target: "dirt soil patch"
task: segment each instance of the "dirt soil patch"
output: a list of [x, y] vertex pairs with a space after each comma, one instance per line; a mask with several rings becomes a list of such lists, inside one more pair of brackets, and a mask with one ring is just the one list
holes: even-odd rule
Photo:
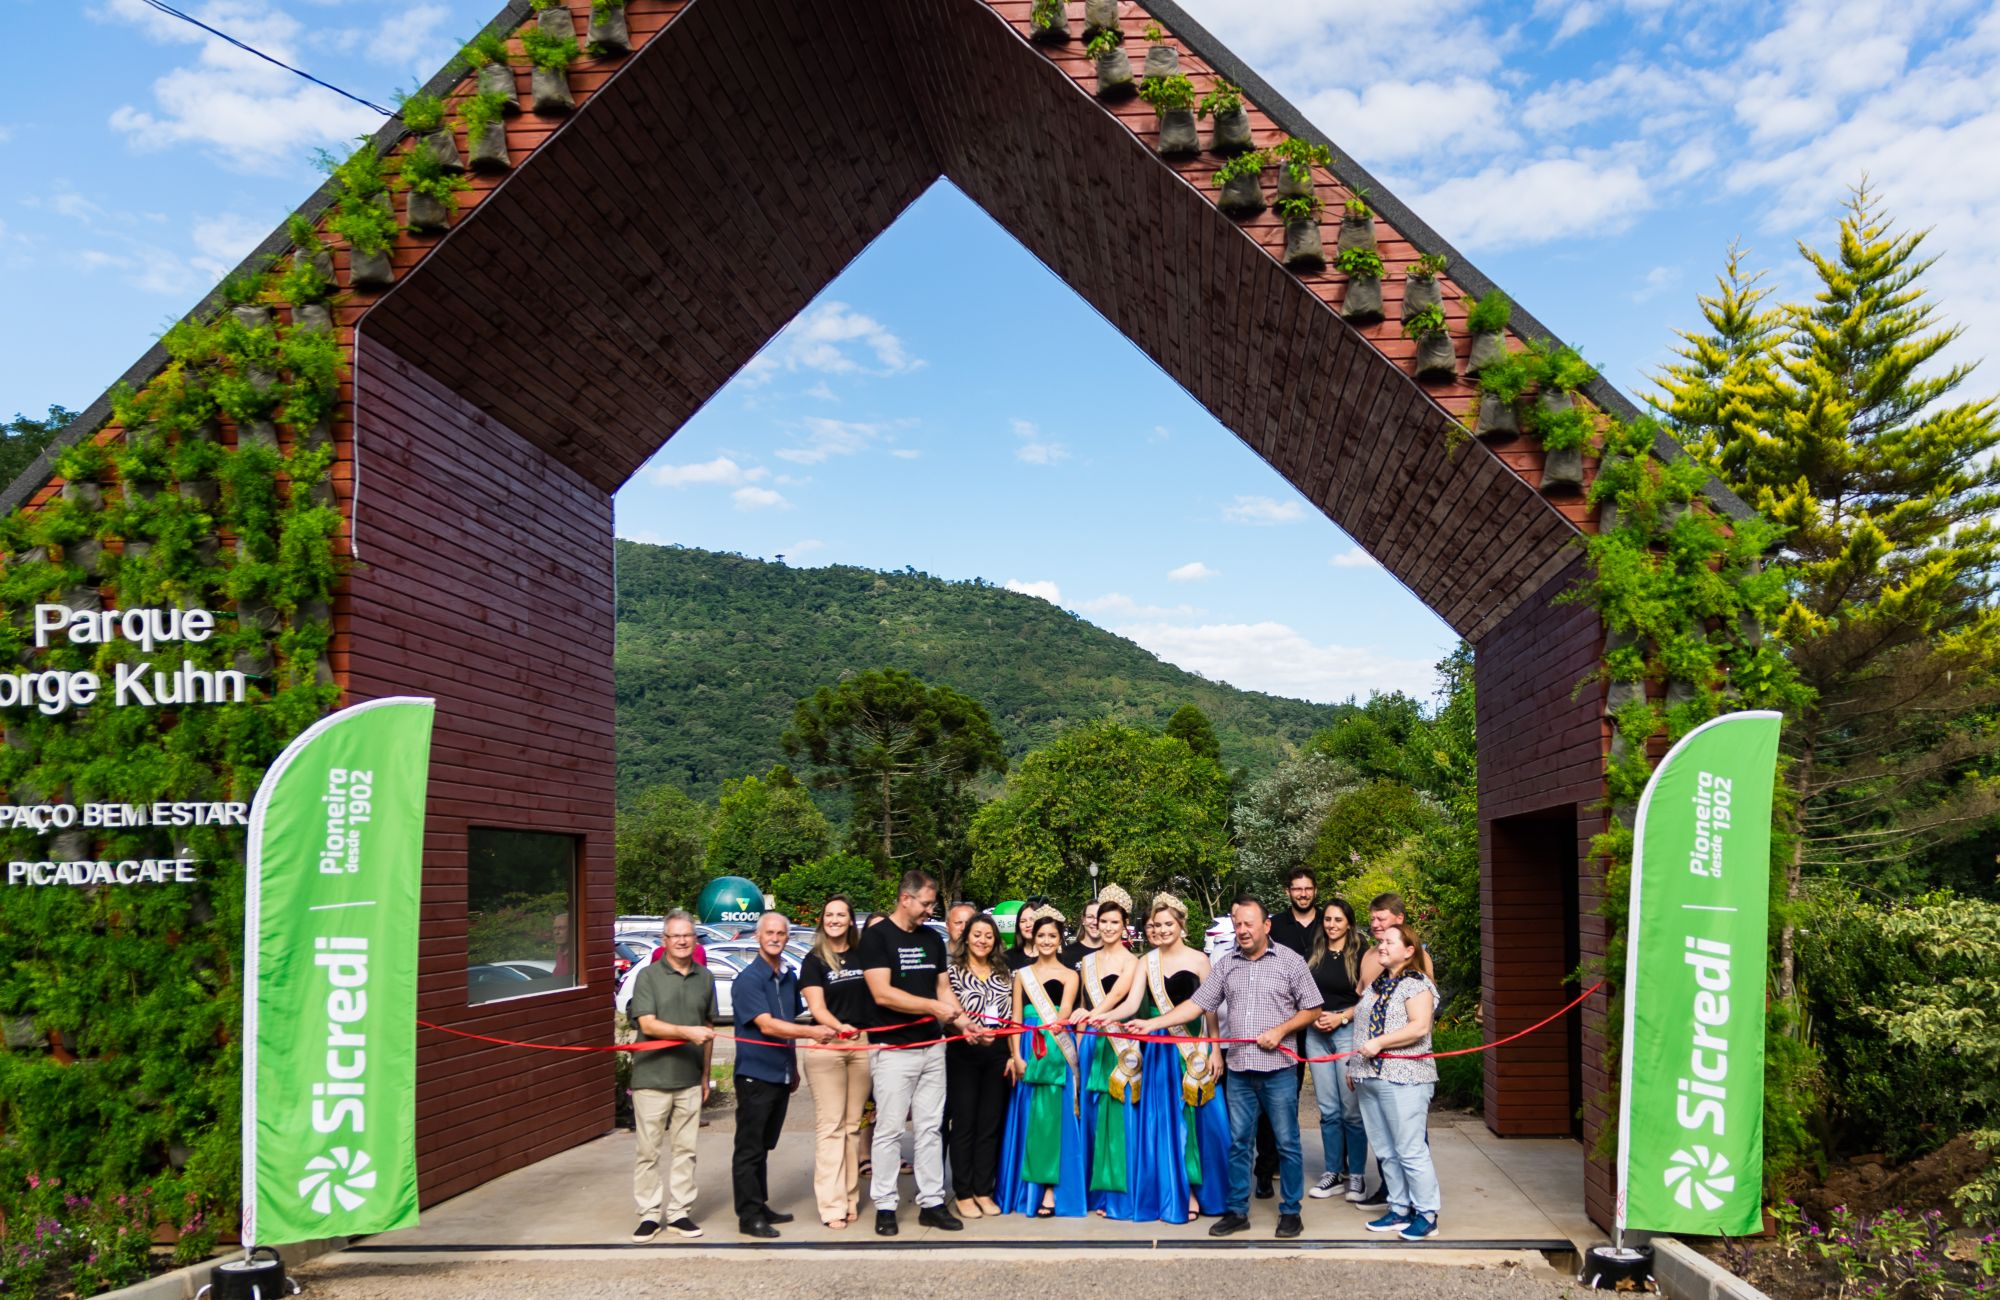
[[1929, 1155], [1901, 1165], [1890, 1165], [1883, 1157], [1861, 1157], [1831, 1169], [1823, 1185], [1804, 1190], [1794, 1197], [1810, 1218], [1824, 1225], [1836, 1207], [1846, 1206], [1850, 1213], [1873, 1215], [1899, 1207], [1916, 1214], [1929, 1209], [1942, 1210], [1954, 1226], [1963, 1226], [1952, 1201], [1952, 1193], [1984, 1172], [1992, 1162], [1993, 1152], [1980, 1150], [1968, 1135], [1960, 1134]]

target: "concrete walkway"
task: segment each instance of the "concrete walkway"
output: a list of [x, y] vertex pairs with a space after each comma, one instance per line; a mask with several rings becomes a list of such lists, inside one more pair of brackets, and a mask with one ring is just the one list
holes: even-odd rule
[[[864, 1185], [862, 1221], [840, 1232], [820, 1224], [811, 1191], [812, 1105], [806, 1088], [792, 1099], [784, 1139], [770, 1158], [771, 1205], [796, 1216], [777, 1242], [758, 1242], [738, 1234], [729, 1191], [733, 1111], [715, 1113], [700, 1135], [697, 1158], [700, 1193], [693, 1213], [707, 1235], [691, 1242], [666, 1233], [650, 1246], [633, 1248], [626, 1240], [636, 1220], [631, 1191], [634, 1134], [619, 1131], [498, 1179], [424, 1212], [420, 1227], [372, 1237], [338, 1257], [350, 1261], [368, 1255], [386, 1264], [389, 1256], [574, 1249], [791, 1250], [807, 1247], [898, 1249], [914, 1246], [1016, 1250], [1060, 1245], [1071, 1250], [1124, 1247], [1195, 1249], [1274, 1244], [1275, 1201], [1252, 1201], [1250, 1231], [1219, 1241], [1209, 1238], [1205, 1219], [1182, 1225], [1120, 1222], [1093, 1217], [1041, 1220], [1015, 1215], [969, 1221], [961, 1233], [942, 1232], [917, 1225], [912, 1177], [902, 1177], [901, 1235], [891, 1241], [876, 1237]], [[1430, 1252], [1493, 1251], [1511, 1254], [1580, 1248], [1602, 1237], [1583, 1215], [1583, 1152], [1578, 1142], [1556, 1139], [1498, 1139], [1470, 1114], [1437, 1111], [1432, 1118], [1432, 1148], [1444, 1192], [1439, 1238], [1415, 1247], [1365, 1231], [1363, 1224], [1374, 1215], [1337, 1198], [1303, 1203], [1304, 1237], [1288, 1248], [1344, 1247]], [[1317, 1123], [1308, 1088], [1301, 1107], [1308, 1187], [1321, 1171]]]

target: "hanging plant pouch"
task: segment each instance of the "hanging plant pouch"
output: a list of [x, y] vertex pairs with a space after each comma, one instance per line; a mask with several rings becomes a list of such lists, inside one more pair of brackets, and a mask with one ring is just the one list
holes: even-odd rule
[[408, 227], [412, 232], [423, 233], [442, 231], [448, 227], [452, 209], [445, 203], [430, 195], [412, 190], [408, 198]]
[[1316, 186], [1309, 168], [1302, 177], [1297, 175], [1292, 164], [1282, 161], [1278, 168], [1278, 178], [1277, 193], [1279, 200], [1303, 198], [1311, 198], [1316, 192]]
[[1319, 220], [1315, 217], [1304, 221], [1288, 222], [1285, 227], [1284, 261], [1288, 267], [1299, 272], [1323, 271], [1327, 264]]
[[1248, 111], [1240, 106], [1218, 112], [1214, 115], [1212, 146], [1214, 152], [1227, 155], [1246, 152], [1255, 146]]
[[1266, 209], [1260, 174], [1253, 172], [1236, 175], [1224, 183], [1217, 204], [1225, 213], [1234, 217], [1250, 217]]
[[1440, 283], [1436, 277], [1420, 277], [1412, 275], [1406, 277], [1402, 312], [1404, 321], [1410, 320], [1429, 308], [1442, 308], [1442, 291]]
[[1102, 32], [1112, 31], [1118, 29], [1118, 0], [1086, 0], [1084, 11], [1084, 35], [1086, 40]]
[[1162, 43], [1149, 46], [1144, 65], [1144, 76], [1149, 77], [1161, 77], [1174, 75], [1179, 72], [1179, 52], [1177, 47]]
[[593, 7], [587, 34], [587, 44], [590, 51], [597, 55], [621, 55], [630, 51], [631, 45], [625, 5], [620, 4], [600, 8]]
[[1472, 334], [1467, 369], [1469, 374], [1475, 375], [1487, 367], [1504, 360], [1507, 355], [1504, 333], [1499, 331], [1481, 331]]
[[1477, 436], [1497, 441], [1508, 440], [1518, 436], [1521, 430], [1517, 411], [1513, 402], [1504, 400], [1494, 393], [1483, 393], [1480, 399], [1477, 418], [1474, 431]]
[[538, 115], [549, 116], [567, 114], [574, 109], [574, 98], [569, 85], [566, 70], [536, 66], [531, 73], [532, 110]]
[[447, 127], [422, 136], [420, 143], [446, 172], [461, 173], [465, 168], [456, 143], [454, 132]]
[[1566, 450], [1545, 452], [1545, 456], [1542, 489], [1544, 493], [1581, 491], [1583, 484], [1583, 452], [1579, 447]]
[[481, 128], [470, 136], [470, 167], [474, 172], [487, 173], [505, 172], [511, 165], [504, 125], [496, 122]]
[[492, 63], [481, 66], [477, 76], [477, 89], [479, 94], [498, 94], [506, 97], [504, 112], [509, 115], [518, 114], [520, 108], [517, 100], [518, 88], [515, 72], [511, 66], [503, 63]]
[[1421, 335], [1417, 341], [1415, 368], [1416, 379], [1430, 381], [1452, 380], [1457, 378], [1457, 359], [1454, 345], [1449, 332], [1439, 331]]
[[1341, 252], [1356, 250], [1374, 251], [1377, 247], [1374, 218], [1372, 214], [1360, 215], [1343, 214], [1337, 239], [1337, 249]]
[[1129, 56], [1123, 47], [1119, 46], [1105, 51], [1096, 59], [1096, 92], [1099, 97], [1109, 100], [1130, 98], [1136, 91], [1136, 83], [1132, 70]]
[[1363, 323], [1379, 322], [1384, 316], [1383, 295], [1379, 276], [1350, 276], [1341, 306], [1341, 315], [1349, 321]]
[[1172, 109], [1160, 114], [1159, 152], [1164, 156], [1185, 156], [1200, 153], [1200, 142], [1194, 109]]

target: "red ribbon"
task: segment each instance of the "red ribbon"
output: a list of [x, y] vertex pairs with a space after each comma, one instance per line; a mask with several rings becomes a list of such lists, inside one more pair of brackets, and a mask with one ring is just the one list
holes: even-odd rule
[[[1172, 1036], [1159, 1032], [1144, 1034], [1091, 1026], [1035, 1027], [995, 1017], [989, 1019], [991, 1035], [1004, 1037], [1020, 1034], [1032, 1028], [1067, 1029], [1071, 1032], [1113, 1039], [1228, 1045], [1254, 1044], [1255, 1038]], [[635, 1052], [685, 1045], [686, 1039], [653, 1039], [607, 1046], [531, 1043], [474, 1033], [418, 1019], [419, 1026], [463, 1038], [526, 1049], [569, 1052]], [[954, 1034], [907, 1044], [859, 1043], [816, 1043], [800, 1040], [773, 1042], [718, 1031], [714, 1037], [742, 1044], [834, 1051], [886, 1051], [909, 1050], [969, 1039], [970, 1035]], [[1379, 1059], [1406, 1060], [1446, 1058], [1494, 1050], [1545, 1027], [1577, 1007], [1603, 987], [1601, 980], [1558, 1010], [1534, 1024], [1493, 1042], [1449, 1051], [1412, 1054], [1380, 1054]], [[1303, 1064], [1334, 1062], [1359, 1053], [1351, 1051], [1321, 1056], [1303, 1056], [1283, 1042], [1275, 1049]], [[929, 1018], [874, 1028], [871, 1032], [881, 1032], [937, 1022]], [[1045, 1056], [1044, 1034], [1035, 1034], [1032, 1047], [1038, 1060]]]

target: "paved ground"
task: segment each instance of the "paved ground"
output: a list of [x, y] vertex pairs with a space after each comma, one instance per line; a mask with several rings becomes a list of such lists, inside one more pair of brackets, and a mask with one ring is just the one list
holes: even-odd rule
[[387, 1260], [342, 1254], [308, 1264], [299, 1275], [308, 1300], [449, 1300], [503, 1296], [560, 1296], [564, 1300], [650, 1296], [733, 1296], [775, 1300], [920, 1295], [926, 1300], [981, 1300], [1001, 1294], [1032, 1294], [1036, 1300], [1099, 1300], [1108, 1295], [1271, 1297], [1338, 1294], [1392, 1296], [1399, 1300], [1554, 1300], [1574, 1294], [1575, 1284], [1534, 1257], [1464, 1259], [1450, 1266], [1412, 1261], [1402, 1254], [1339, 1254], [1104, 1252], [1023, 1258], [1019, 1252], [962, 1251], [863, 1256], [853, 1251], [815, 1251], [773, 1259], [709, 1253], [697, 1259], [647, 1251], [611, 1257]]

